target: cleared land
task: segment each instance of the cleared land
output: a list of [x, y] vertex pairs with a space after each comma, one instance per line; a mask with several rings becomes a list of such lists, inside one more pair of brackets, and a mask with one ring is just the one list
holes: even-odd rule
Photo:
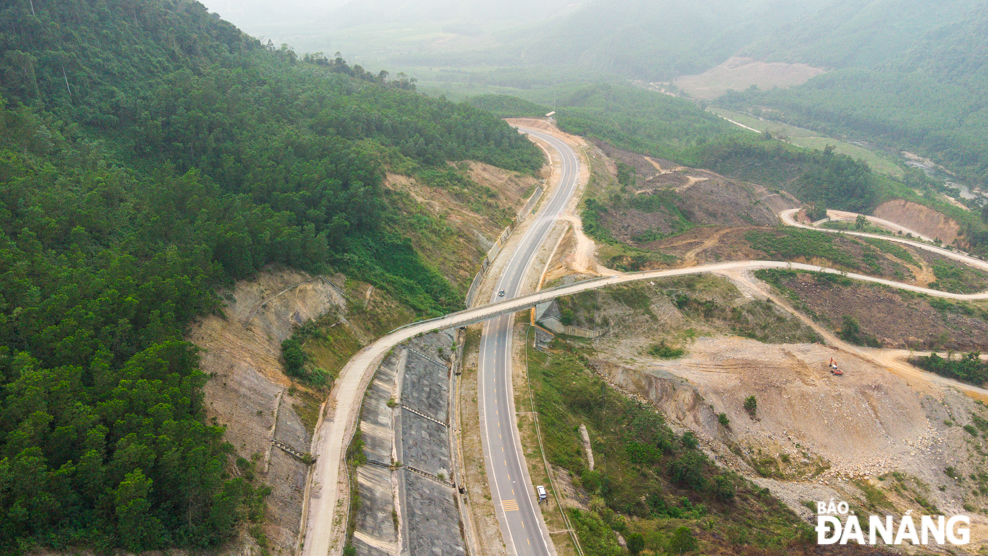
[[[648, 495], [641, 480], [645, 471], [621, 461], [620, 430], [589, 426], [596, 459], [614, 461], [606, 479], [587, 473], [584, 447], [575, 428], [588, 421], [588, 406], [613, 403], [610, 418], [616, 418], [619, 402], [610, 400], [595, 378], [663, 414], [677, 434], [693, 430], [716, 461], [768, 490], [803, 518], [811, 517], [807, 502], [832, 498], [849, 500], [858, 513], [938, 512], [973, 516], [972, 547], [984, 547], [988, 533], [988, 455], [985, 432], [978, 428], [988, 414], [974, 391], [957, 391], [954, 382], [922, 372], [904, 362], [910, 351], [861, 348], [840, 339], [845, 314], [857, 320], [860, 336], [874, 336], [884, 347], [982, 349], [988, 336], [988, 307], [982, 302], [953, 302], [832, 276], [775, 270], [795, 294], [787, 300], [744, 271], [732, 277], [733, 284], [718, 278], [663, 279], [583, 293], [559, 301], [564, 319], [587, 328], [608, 328], [608, 334], [592, 342], [568, 337], [550, 346], [550, 357], [533, 362], [533, 386], [566, 414], [565, 423], [552, 429], [559, 447], [547, 450], [552, 462], [570, 471], [566, 505], [589, 517], [578, 525], [586, 536], [594, 534], [593, 515], [601, 516], [601, 528], [644, 533], [648, 550], [668, 550], [674, 528], [684, 522], [699, 539], [702, 553], [760, 554], [786, 545], [769, 520], [740, 524], [716, 517], [709, 536], [686, 504], [673, 511], [679, 517], [640, 515], [602, 494], [598, 485], [631, 482], [637, 496]], [[702, 225], [687, 228], [650, 242], [643, 242], [632, 211], [598, 218], [609, 241], [599, 243], [600, 258], [611, 267], [647, 251], [651, 268], [686, 266], [716, 261], [772, 258], [846, 269], [921, 286], [957, 291], [984, 290], [986, 274], [917, 247], [882, 240], [776, 227]], [[613, 181], [600, 183], [597, 198], [618, 201], [636, 193], [694, 191], [711, 174], [602, 147], [614, 160]], [[548, 274], [556, 285], [586, 277], [565, 264], [573, 243], [562, 242]], [[677, 199], [644, 217], [654, 229], [678, 215]], [[569, 353], [578, 354], [560, 381], [546, 388], [558, 362]], [[826, 367], [833, 356], [847, 373], [835, 378]], [[758, 399], [758, 413], [750, 414], [743, 407], [749, 395]], [[743, 515], [761, 515], [747, 502], [734, 508]], [[609, 510], [632, 516], [623, 530]], [[618, 172], [633, 169], [634, 181], [620, 184]], [[713, 516], [724, 510], [713, 503], [704, 505]], [[683, 499], [693, 505], [701, 499], [691, 493]], [[786, 552], [799, 553], [798, 544], [786, 546]], [[753, 205], [740, 202], [743, 214]], [[571, 391], [584, 383], [586, 392]]]
[[761, 89], [786, 88], [799, 85], [827, 71], [804, 64], [793, 64], [777, 62], [764, 62], [749, 58], [736, 56], [701, 74], [679, 77], [674, 80], [674, 85], [694, 98], [703, 99], [712, 99], [724, 95], [728, 90], [743, 91], [752, 86], [756, 86]]
[[843, 327], [845, 317], [853, 318], [859, 325], [863, 334], [874, 338], [882, 347], [919, 350], [944, 349], [959, 351], [988, 351], [988, 303], [954, 303], [869, 284], [864, 284], [816, 274], [779, 271], [766, 271], [764, 276], [779, 288], [810, 316], [837, 332]]

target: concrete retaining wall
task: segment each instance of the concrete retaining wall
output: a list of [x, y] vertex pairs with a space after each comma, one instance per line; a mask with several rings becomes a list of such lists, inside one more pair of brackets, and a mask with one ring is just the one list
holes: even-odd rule
[[465, 302], [466, 307], [471, 307], [474, 301], [480, 286], [492, 261], [496, 258], [504, 244], [507, 240], [514, 228], [525, 219], [537, 203], [543, 192], [543, 187], [539, 186], [533, 194], [528, 200], [513, 221], [504, 229], [488, 252], [485, 256], [481, 264], [481, 269], [475, 277], [466, 295]]
[[543, 187], [540, 185], [519, 212], [516, 218], [516, 222], [522, 222], [530, 214], [540, 198], [543, 192]]

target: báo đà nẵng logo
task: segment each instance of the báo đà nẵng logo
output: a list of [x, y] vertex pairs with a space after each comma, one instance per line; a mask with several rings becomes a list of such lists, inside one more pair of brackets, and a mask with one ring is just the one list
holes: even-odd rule
[[818, 515], [816, 528], [818, 545], [845, 544], [852, 542], [862, 545], [875, 545], [880, 543], [888, 545], [900, 545], [904, 544], [921, 545], [938, 544], [967, 545], [970, 541], [970, 518], [961, 514], [948, 519], [944, 516], [913, 516], [911, 509], [897, 520], [893, 516], [870, 515], [866, 521], [849, 510], [849, 505], [843, 501], [836, 503], [832, 499], [828, 502], [817, 502]]

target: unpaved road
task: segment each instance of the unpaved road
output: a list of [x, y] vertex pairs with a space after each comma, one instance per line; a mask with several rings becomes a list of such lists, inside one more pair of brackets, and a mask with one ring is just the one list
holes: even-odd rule
[[[962, 253], [903, 238], [885, 235], [859, 232], [825, 229], [801, 223], [795, 220], [794, 215], [802, 209], [790, 209], [781, 212], [779, 215], [784, 224], [796, 227], [830, 233], [834, 233], [869, 238], [874, 238], [907, 245], [929, 251], [960, 262], [972, 267], [988, 271], [988, 262]], [[882, 226], [891, 226], [898, 230], [926, 239], [918, 233], [883, 219], [877, 218], [872, 216], [864, 215], [867, 220]], [[828, 215], [833, 212], [841, 219], [858, 217], [857, 213], [838, 211], [828, 211]]]
[[[723, 274], [746, 270], [771, 269], [788, 269], [841, 274], [854, 280], [876, 283], [937, 297], [959, 300], [988, 300], [988, 292], [973, 294], [956, 294], [904, 284], [888, 280], [811, 265], [778, 261], [739, 261], [677, 269], [652, 271], [600, 278], [519, 297], [417, 323], [396, 330], [363, 349], [342, 369], [327, 408], [327, 419], [317, 433], [316, 451], [318, 459], [315, 465], [303, 556], [321, 556], [342, 552], [345, 507], [341, 507], [341, 493], [346, 495], [347, 486], [340, 476], [346, 444], [352, 435], [364, 390], [380, 360], [392, 347], [418, 334], [480, 322], [502, 315], [507, 315], [559, 297], [640, 280], [705, 273]], [[901, 243], [928, 250], [988, 272], [988, 262], [934, 246], [889, 236], [845, 231], [849, 235], [876, 238]], [[984, 397], [988, 391], [942, 378], [952, 387]], [[795, 209], [779, 213], [786, 225], [816, 229], [796, 222], [792, 219]], [[817, 229], [826, 232], [840, 233], [834, 230]], [[510, 398], [506, 389], [502, 396]]]

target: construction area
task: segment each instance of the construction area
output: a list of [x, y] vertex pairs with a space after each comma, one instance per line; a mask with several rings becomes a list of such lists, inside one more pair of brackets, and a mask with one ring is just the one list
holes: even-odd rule
[[416, 338], [395, 348], [380, 365], [364, 399], [359, 426], [363, 452], [363, 464], [356, 466], [356, 481], [359, 504], [354, 523], [352, 544], [357, 554], [370, 556], [403, 555], [466, 554], [465, 543], [462, 536], [452, 459], [449, 411], [451, 387], [454, 383], [457, 361], [454, 337], [450, 331], [441, 331]]

